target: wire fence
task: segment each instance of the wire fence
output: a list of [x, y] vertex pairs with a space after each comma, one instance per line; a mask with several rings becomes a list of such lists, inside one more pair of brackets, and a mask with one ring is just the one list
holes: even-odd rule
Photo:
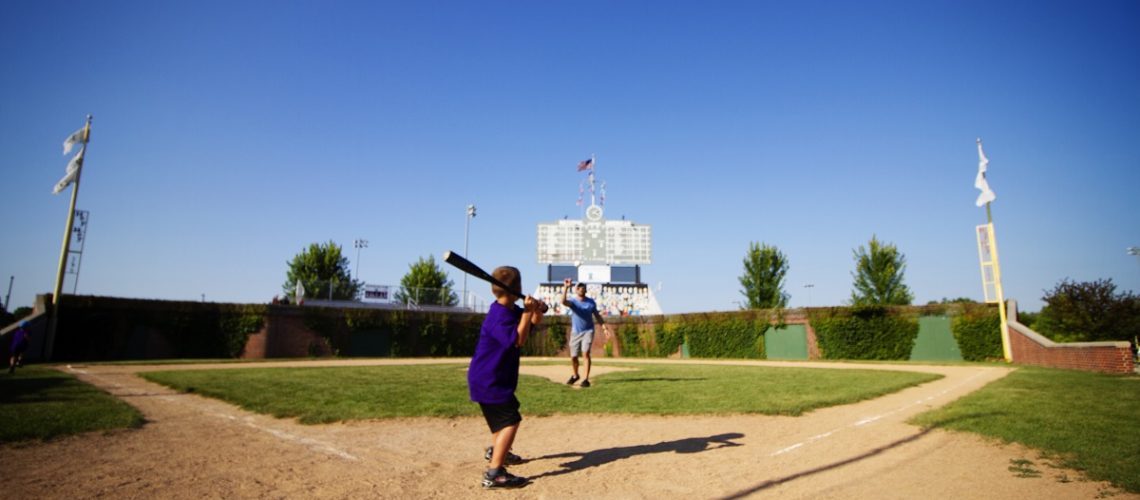
[[[388, 285], [360, 284], [355, 291], [352, 284], [337, 281], [324, 280], [304, 283], [302, 298], [305, 302], [338, 303], [348, 303], [357, 302], [363, 305], [373, 304], [377, 305], [400, 306], [409, 309], [456, 309], [480, 312], [486, 311], [488, 302], [470, 290], [464, 298], [461, 292], [451, 288], [408, 287]], [[274, 302], [281, 304], [297, 303], [296, 290], [292, 290], [283, 296], [275, 297]]]

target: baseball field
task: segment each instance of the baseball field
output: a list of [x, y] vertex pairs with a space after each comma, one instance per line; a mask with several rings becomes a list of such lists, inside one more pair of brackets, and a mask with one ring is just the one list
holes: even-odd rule
[[[929, 414], [1014, 372], [1007, 366], [728, 361], [607, 362], [596, 365], [589, 390], [564, 386], [569, 369], [562, 360], [525, 360], [519, 392], [524, 418], [514, 451], [529, 460], [510, 469], [534, 482], [512, 492], [484, 492], [478, 484], [488, 432], [474, 405], [463, 399], [465, 359], [418, 359], [414, 360], [327, 360], [251, 363], [139, 365], [70, 365], [56, 368], [105, 391], [141, 412], [142, 426], [0, 445], [0, 458], [7, 467], [0, 488], [18, 498], [466, 498], [479, 495], [505, 495], [515, 498], [1140, 498], [1066, 466], [1066, 458], [971, 433], [948, 431], [964, 421], [986, 419], [1001, 411], [960, 409]], [[413, 366], [441, 376], [441, 387], [401, 394], [400, 387], [415, 389], [419, 381], [400, 381], [390, 370]], [[305, 377], [339, 372], [342, 387], [305, 385]], [[401, 407], [410, 414], [368, 413], [384, 407]], [[859, 380], [849, 388], [829, 380]], [[657, 394], [657, 399], [629, 396], [638, 392]]]

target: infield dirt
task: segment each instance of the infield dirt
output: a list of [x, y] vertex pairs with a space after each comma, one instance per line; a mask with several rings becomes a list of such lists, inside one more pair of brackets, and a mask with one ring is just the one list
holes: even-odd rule
[[[947, 403], [1009, 373], [1003, 367], [892, 365], [771, 362], [726, 362], [732, 364], [924, 371], [942, 374], [944, 378], [869, 401], [817, 410], [799, 417], [737, 416], [662, 417], [607, 415], [525, 417], [514, 451], [530, 460], [510, 470], [534, 480], [525, 488], [508, 492], [486, 492], [478, 485], [488, 433], [481, 418], [380, 420], [311, 426], [247, 412], [220, 401], [177, 392], [136, 377], [138, 371], [182, 369], [241, 369], [248, 366], [337, 366], [412, 363], [467, 363], [463, 360], [348, 360], [243, 364], [136, 366], [65, 366], [59, 367], [139, 408], [148, 422], [141, 429], [82, 435], [46, 442], [0, 446], [5, 472], [0, 478], [0, 491], [16, 498], [463, 498], [502, 495], [513, 498], [895, 498], [899, 499], [984, 498], [988, 499], [1139, 498], [1103, 483], [1083, 480], [1078, 472], [1057, 468], [1034, 451], [1017, 445], [1004, 445], [970, 434], [923, 429], [904, 423], [909, 417]], [[524, 366], [523, 371], [560, 383], [568, 376], [569, 366]], [[608, 366], [595, 366], [594, 385], [605, 384]]]

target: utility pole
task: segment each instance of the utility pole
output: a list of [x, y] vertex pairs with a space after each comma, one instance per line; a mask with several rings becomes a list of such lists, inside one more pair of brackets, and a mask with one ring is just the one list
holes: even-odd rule
[[[10, 280], [8, 289], [6, 297], [3, 306], [4, 310], [10, 309], [10, 297], [13, 284], [14, 280], [14, 275], [10, 276]], [[8, 311], [11, 312], [13, 311]]]

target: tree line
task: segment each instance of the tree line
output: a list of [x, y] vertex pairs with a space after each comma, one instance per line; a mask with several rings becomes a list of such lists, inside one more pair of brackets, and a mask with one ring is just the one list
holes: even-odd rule
[[[1020, 321], [1057, 342], [1120, 340], [1132, 342], [1134, 347], [1140, 344], [1140, 297], [1130, 291], [1119, 291], [1110, 278], [1081, 283], [1064, 277], [1052, 290], [1045, 290], [1042, 299], [1045, 304], [1039, 313], [1023, 313]], [[867, 245], [854, 250], [855, 268], [849, 306], [884, 305], [911, 305], [914, 295], [905, 283], [906, 257], [894, 244], [881, 242], [874, 235]], [[789, 263], [787, 256], [774, 245], [752, 242], [743, 262], [744, 272], [739, 278], [741, 293], [747, 300], [741, 307], [745, 309], [780, 309], [787, 306], [789, 295], [784, 289]], [[968, 298], [944, 299], [941, 303], [975, 302]]]

